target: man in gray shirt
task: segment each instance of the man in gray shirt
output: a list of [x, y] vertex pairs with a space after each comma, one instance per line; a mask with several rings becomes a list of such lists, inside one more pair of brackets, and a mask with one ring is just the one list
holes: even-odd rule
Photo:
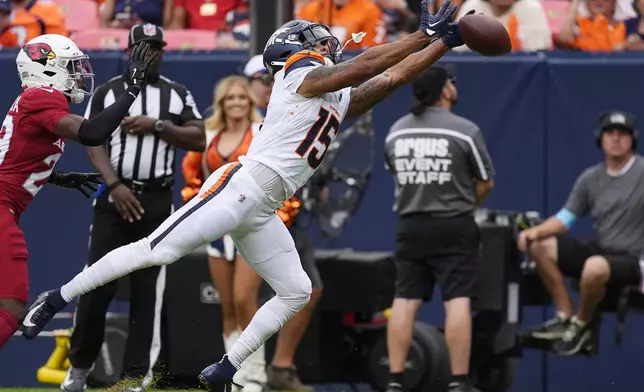
[[453, 74], [445, 67], [433, 66], [413, 82], [414, 101], [411, 113], [401, 118], [392, 127], [385, 141], [386, 165], [395, 178], [395, 198], [394, 211], [399, 215], [396, 242], [397, 281], [395, 297], [388, 326], [388, 346], [390, 373], [389, 392], [397, 392], [403, 389], [402, 375], [411, 340], [412, 324], [423, 300], [430, 300], [435, 282], [441, 287], [446, 310], [445, 334], [450, 356], [453, 379], [450, 388], [450, 392], [467, 392], [476, 391], [468, 380], [471, 336], [471, 320], [470, 299], [474, 296], [479, 260], [479, 230], [473, 218], [474, 210], [492, 188], [493, 167], [480, 131], [473, 122], [449, 112], [458, 97]]
[[[541, 224], [521, 233], [518, 243], [519, 249], [524, 251], [531, 242], [530, 250], [544, 284], [554, 300], [558, 313], [553, 319], [534, 329], [531, 333], [534, 338], [554, 340], [554, 350], [563, 355], [574, 355], [584, 348], [591, 338], [591, 316], [604, 295], [607, 285], [617, 288], [641, 284], [640, 256], [644, 249], [644, 159], [635, 153], [637, 140], [636, 117], [624, 112], [614, 111], [600, 115], [596, 139], [605, 156], [604, 162], [586, 169], [577, 180], [565, 205], [558, 213]], [[597, 237], [596, 241], [584, 242], [560, 235], [569, 229], [577, 218], [590, 215], [593, 219]], [[564, 275], [580, 279], [581, 296], [579, 310], [574, 314], [572, 304], [563, 280]]]

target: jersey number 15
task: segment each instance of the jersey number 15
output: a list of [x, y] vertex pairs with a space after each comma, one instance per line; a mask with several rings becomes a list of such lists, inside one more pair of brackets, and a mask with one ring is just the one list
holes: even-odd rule
[[[332, 130], [335, 137], [338, 132], [340, 124], [339, 119], [324, 108], [320, 108], [317, 121], [315, 122], [307, 133], [304, 139], [299, 145], [295, 152], [303, 158], [307, 155], [307, 162], [312, 169], [317, 169], [324, 159], [332, 139], [330, 134]], [[315, 140], [318, 140], [324, 147], [321, 153], [317, 147], [312, 147]]]

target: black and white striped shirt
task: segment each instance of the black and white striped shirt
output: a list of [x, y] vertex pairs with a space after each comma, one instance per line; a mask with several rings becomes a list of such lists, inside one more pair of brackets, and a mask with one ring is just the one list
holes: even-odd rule
[[[107, 141], [106, 146], [112, 166], [119, 178], [133, 180], [148, 180], [173, 175], [174, 171], [175, 148], [155, 134], [134, 135], [123, 132], [119, 126]], [[135, 101], [130, 108], [128, 116], [135, 116], [142, 115], [171, 122], [176, 125], [183, 125], [189, 121], [202, 119], [191, 93], [186, 87], [164, 77], [160, 76], [157, 82], [148, 84]], [[89, 119], [114, 102], [117, 97], [124, 92], [127, 87], [126, 81], [123, 76], [117, 76], [97, 88], [88, 105], [84, 117]]]

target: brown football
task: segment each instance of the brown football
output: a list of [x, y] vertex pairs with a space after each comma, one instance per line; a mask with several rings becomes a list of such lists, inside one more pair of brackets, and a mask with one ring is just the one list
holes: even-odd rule
[[466, 45], [472, 50], [484, 56], [500, 56], [511, 52], [512, 48], [511, 39], [506, 29], [501, 23], [491, 16], [480, 14], [471, 14], [463, 17], [458, 21], [459, 29], [462, 38]]

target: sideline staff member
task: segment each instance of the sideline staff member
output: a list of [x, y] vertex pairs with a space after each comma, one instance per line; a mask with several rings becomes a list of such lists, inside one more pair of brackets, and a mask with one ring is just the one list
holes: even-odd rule
[[457, 100], [458, 93], [450, 70], [440, 66], [432, 66], [413, 82], [414, 103], [409, 114], [398, 120], [392, 127], [385, 141], [386, 162], [395, 179], [396, 187], [394, 210], [399, 215], [396, 238], [397, 279], [395, 296], [389, 321], [387, 338], [390, 366], [389, 392], [403, 391], [402, 377], [412, 335], [413, 323], [422, 301], [431, 299], [435, 280], [441, 286], [446, 312], [445, 336], [449, 351], [453, 379], [450, 385], [450, 392], [475, 392], [468, 379], [471, 335], [470, 299], [474, 294], [479, 262], [479, 232], [473, 216], [476, 206], [481, 203], [493, 186], [493, 167], [479, 128], [470, 121], [449, 112]]
[[[600, 115], [596, 141], [604, 153], [604, 161], [585, 170], [576, 181], [566, 204], [558, 213], [541, 224], [522, 232], [519, 237], [519, 249], [525, 251], [528, 241], [533, 241], [530, 249], [532, 258], [536, 263], [540, 276], [556, 305], [558, 313], [554, 318], [533, 330], [532, 334], [535, 338], [555, 340], [553, 347], [560, 355], [573, 355], [579, 352], [591, 338], [592, 332], [590, 323], [592, 315], [605, 293], [607, 285], [617, 288], [640, 285], [642, 276], [638, 260], [644, 249], [644, 159], [635, 152], [637, 141], [636, 118], [632, 114], [616, 111]], [[566, 236], [557, 236], [569, 230], [576, 219], [587, 215], [592, 216], [598, 240], [590, 242], [582, 242]], [[576, 314], [563, 280], [563, 275], [580, 278], [580, 306]]]
[[262, 117], [266, 117], [267, 109], [274, 81], [273, 78], [263, 64], [263, 54], [252, 56], [244, 67], [243, 73], [248, 79], [250, 83], [251, 89], [257, 100], [258, 111]]
[[[104, 178], [107, 188], [95, 201], [91, 233], [88, 265], [93, 264], [112, 250], [143, 238], [153, 232], [171, 213], [175, 147], [201, 151], [205, 148], [205, 135], [203, 122], [191, 94], [185, 87], [162, 76], [158, 72], [165, 44], [162, 29], [152, 24], [134, 25], [129, 34], [128, 49], [143, 41], [150, 43], [149, 55], [159, 53], [149, 72], [148, 83], [130, 109], [129, 114], [105, 145], [88, 149], [91, 161]], [[152, 371], [160, 351], [160, 321], [165, 280], [165, 266], [137, 270], [130, 275], [130, 303], [129, 332], [124, 353], [123, 370], [124, 377], [138, 379], [144, 388], [152, 379]], [[101, 349], [104, 337], [106, 312], [117, 289], [117, 280], [80, 297], [76, 311], [74, 330], [70, 340], [69, 358], [71, 365], [60, 389], [67, 392], [79, 392], [84, 390], [88, 374]], [[123, 76], [118, 76], [97, 88], [87, 108], [86, 117], [90, 118], [107, 106], [127, 87]], [[134, 387], [125, 389], [139, 390]]]

